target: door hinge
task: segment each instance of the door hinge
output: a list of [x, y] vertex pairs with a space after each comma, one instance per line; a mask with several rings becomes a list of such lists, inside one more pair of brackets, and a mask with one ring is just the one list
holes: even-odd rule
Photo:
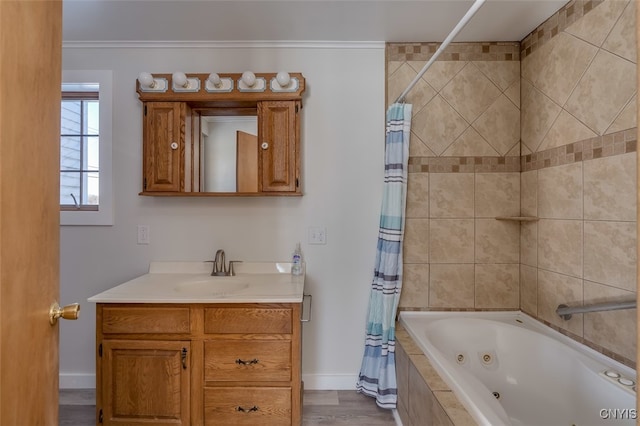
[[100, 345], [99, 343], [98, 352], [99, 356], [102, 357], [103, 353], [103, 347], [102, 342]]
[[100, 409], [98, 417], [98, 421], [99, 423], [103, 423], [103, 411], [104, 410]]

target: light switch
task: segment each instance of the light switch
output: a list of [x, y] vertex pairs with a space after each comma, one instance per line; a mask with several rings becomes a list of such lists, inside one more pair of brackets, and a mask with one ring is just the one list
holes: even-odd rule
[[325, 245], [326, 243], [326, 227], [308, 227], [308, 244]]

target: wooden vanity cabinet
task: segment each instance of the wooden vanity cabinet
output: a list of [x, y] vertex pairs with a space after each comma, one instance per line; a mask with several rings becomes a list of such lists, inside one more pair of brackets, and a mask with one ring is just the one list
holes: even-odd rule
[[300, 426], [302, 408], [300, 304], [99, 304], [97, 308], [97, 378], [96, 395], [97, 425], [223, 425]]

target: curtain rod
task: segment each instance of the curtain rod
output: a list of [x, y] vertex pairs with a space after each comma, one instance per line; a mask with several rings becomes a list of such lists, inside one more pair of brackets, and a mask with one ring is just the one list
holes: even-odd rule
[[433, 55], [413, 80], [395, 101], [396, 103], [400, 102], [404, 102], [404, 99], [410, 91], [441, 53], [471, 19], [486, 0], [475, 0], [475, 2], [442, 43]]

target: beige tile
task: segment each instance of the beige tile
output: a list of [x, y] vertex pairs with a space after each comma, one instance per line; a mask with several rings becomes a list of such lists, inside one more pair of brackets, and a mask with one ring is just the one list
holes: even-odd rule
[[538, 188], [537, 192], [538, 202], [538, 216], [542, 218], [573, 219], [583, 219], [583, 178], [582, 174], [583, 162], [578, 162], [555, 167], [545, 168], [538, 171]]
[[[637, 309], [599, 312], [584, 314], [584, 338], [629, 359], [636, 360]], [[623, 291], [600, 284], [584, 281], [584, 304], [636, 300], [636, 292]]]
[[433, 218], [470, 218], [474, 216], [474, 173], [432, 173], [430, 177], [430, 216]]
[[616, 118], [610, 127], [606, 130], [605, 134], [608, 134], [636, 127], [637, 125], [637, 94], [629, 102], [622, 111]]
[[408, 333], [407, 331], [403, 329], [399, 323], [396, 323], [396, 340], [402, 345], [403, 349], [406, 354], [423, 354], [422, 349], [417, 345], [413, 339]]
[[474, 128], [470, 126], [449, 146], [443, 154], [443, 156], [498, 156], [499, 154]]
[[558, 117], [544, 138], [539, 148], [540, 151], [565, 145], [578, 141], [588, 139], [598, 135], [570, 114], [563, 110]]
[[[408, 64], [404, 63], [392, 74], [387, 78], [387, 102], [389, 105], [395, 101], [417, 74]], [[436, 92], [427, 82], [421, 79], [416, 85], [408, 94], [405, 101], [412, 104], [414, 113], [423, 107], [435, 96]]]
[[518, 263], [520, 260], [519, 252], [520, 242], [520, 225], [518, 222], [497, 220], [492, 219], [476, 219], [475, 240], [475, 259], [476, 263]]
[[517, 80], [509, 86], [504, 92], [505, 95], [513, 102], [516, 107], [520, 108], [520, 80]]
[[520, 143], [518, 140], [506, 155], [508, 157], [520, 157], [521, 155], [521, 150]]
[[[439, 91], [453, 78], [463, 69], [467, 62], [463, 61], [435, 61], [430, 67], [423, 76], [423, 79], [427, 81], [435, 90]], [[412, 67], [418, 71], [426, 64], [426, 60], [421, 62], [411, 62]]]
[[583, 281], [580, 279], [540, 269], [538, 271], [538, 317], [575, 334], [579, 336], [583, 336], [583, 314], [574, 314], [570, 320], [566, 321], [559, 317], [555, 311], [560, 304], [564, 304], [570, 306], [582, 306], [583, 302]]
[[521, 216], [538, 216], [537, 203], [537, 189], [538, 185], [537, 181], [538, 177], [538, 173], [537, 169], [532, 171], [522, 172], [520, 175], [521, 183], [520, 196]]
[[637, 261], [636, 248], [636, 222], [611, 222], [599, 221], [595, 222], [585, 221], [584, 226], [584, 278], [589, 280], [632, 291], [636, 290], [636, 265]]
[[520, 309], [525, 312], [533, 316], [537, 316], [537, 286], [538, 288], [537, 274], [538, 270], [534, 267], [524, 265], [520, 265]]
[[487, 77], [495, 84], [496, 84], [501, 91], [504, 91], [516, 81], [520, 78], [520, 61], [473, 61], [474, 65]]
[[586, 220], [609, 220], [636, 221], [636, 152], [626, 154], [596, 159], [584, 162], [584, 214]]
[[[610, 52], [620, 56], [637, 64], [636, 33], [635, 27], [636, 21], [636, 1], [631, 1], [626, 8], [618, 21], [604, 43], [602, 47]], [[623, 4], [625, 2], [608, 2], [611, 3], [619, 3]]]
[[430, 236], [430, 244], [429, 248], [431, 255], [431, 263], [473, 263], [474, 259], [474, 219], [431, 219], [429, 232]]
[[537, 255], [538, 247], [538, 224], [534, 222], [522, 222], [520, 225], [520, 263], [526, 265], [537, 267], [538, 259]]
[[558, 105], [545, 95], [523, 79], [521, 93], [522, 97], [521, 102], [521, 139], [533, 152], [537, 152], [540, 144], [562, 110]]
[[428, 218], [429, 214], [429, 173], [409, 173], [408, 176], [407, 192], [406, 211], [406, 218]]
[[[458, 426], [475, 426], [477, 423], [461, 403], [453, 392], [439, 391], [435, 391], [434, 395], [450, 420], [453, 425]], [[446, 424], [446, 418], [443, 423]], [[442, 423], [433, 423], [437, 425]]]
[[427, 263], [429, 260], [429, 219], [417, 219], [407, 218], [405, 221], [405, 228], [403, 248], [404, 262], [407, 263]]
[[554, 48], [542, 68], [540, 73], [534, 81], [534, 85], [546, 95], [560, 105], [564, 104], [581, 77], [598, 51], [596, 47], [569, 34], [559, 33]]
[[432, 419], [432, 404], [435, 399], [431, 391], [423, 379], [413, 363], [409, 363], [409, 416], [413, 425], [426, 425], [431, 423]]
[[398, 335], [396, 333], [395, 358], [396, 377], [397, 387], [397, 398], [398, 396], [397, 406], [398, 414], [400, 414], [403, 409], [406, 411], [408, 410], [407, 406], [409, 397], [409, 359], [400, 340]]
[[474, 307], [474, 264], [430, 264], [430, 286], [429, 291], [430, 307], [445, 308], [470, 308]]
[[442, 154], [450, 144], [460, 136], [469, 125], [441, 96], [437, 95], [421, 110], [412, 118], [412, 127], [413, 131], [427, 147], [437, 155]]
[[410, 137], [409, 156], [412, 157], [427, 157], [436, 156], [436, 154], [428, 148], [420, 138], [415, 134], [412, 129]]
[[430, 286], [429, 277], [429, 264], [414, 264], [404, 263], [403, 268], [403, 279], [401, 295], [399, 305], [402, 308], [425, 308], [429, 306], [429, 291]]
[[619, 113], [634, 95], [636, 90], [635, 64], [603, 50], [600, 50], [568, 100], [565, 109], [600, 135], [609, 127]]
[[472, 125], [485, 140], [502, 156], [506, 154], [520, 138], [520, 111], [505, 95], [501, 95], [495, 102], [488, 107]]
[[506, 308], [504, 309], [518, 308], [520, 304], [519, 287], [519, 264], [477, 264], [475, 267], [475, 308]]
[[601, 46], [605, 39], [612, 29], [625, 7], [628, 1], [615, 0], [611, 1], [606, 1], [598, 5], [586, 15], [576, 21], [565, 29], [565, 31], [578, 37], [596, 46]]
[[541, 219], [538, 223], [538, 266], [544, 269], [581, 278], [583, 266], [583, 222], [580, 220], [553, 220]]
[[443, 89], [440, 93], [467, 122], [471, 123], [481, 114], [499, 97], [501, 93], [500, 89], [486, 77], [482, 73], [473, 63], [468, 63]]
[[442, 380], [440, 376], [431, 364], [427, 357], [423, 354], [415, 355], [417, 354], [408, 354], [409, 358], [414, 365], [418, 377], [420, 377], [432, 391], [445, 390], [450, 390], [449, 386]]
[[529, 84], [534, 82], [539, 76], [558, 40], [558, 37], [553, 37], [540, 46], [531, 54], [521, 60], [521, 77]]
[[518, 216], [520, 211], [520, 173], [514, 172], [512, 173], [477, 173], [475, 180], [475, 217], [481, 217], [512, 216]]
[[386, 72], [388, 76], [390, 76], [398, 70], [405, 62], [406, 61], [388, 61], [387, 63], [387, 67]]

